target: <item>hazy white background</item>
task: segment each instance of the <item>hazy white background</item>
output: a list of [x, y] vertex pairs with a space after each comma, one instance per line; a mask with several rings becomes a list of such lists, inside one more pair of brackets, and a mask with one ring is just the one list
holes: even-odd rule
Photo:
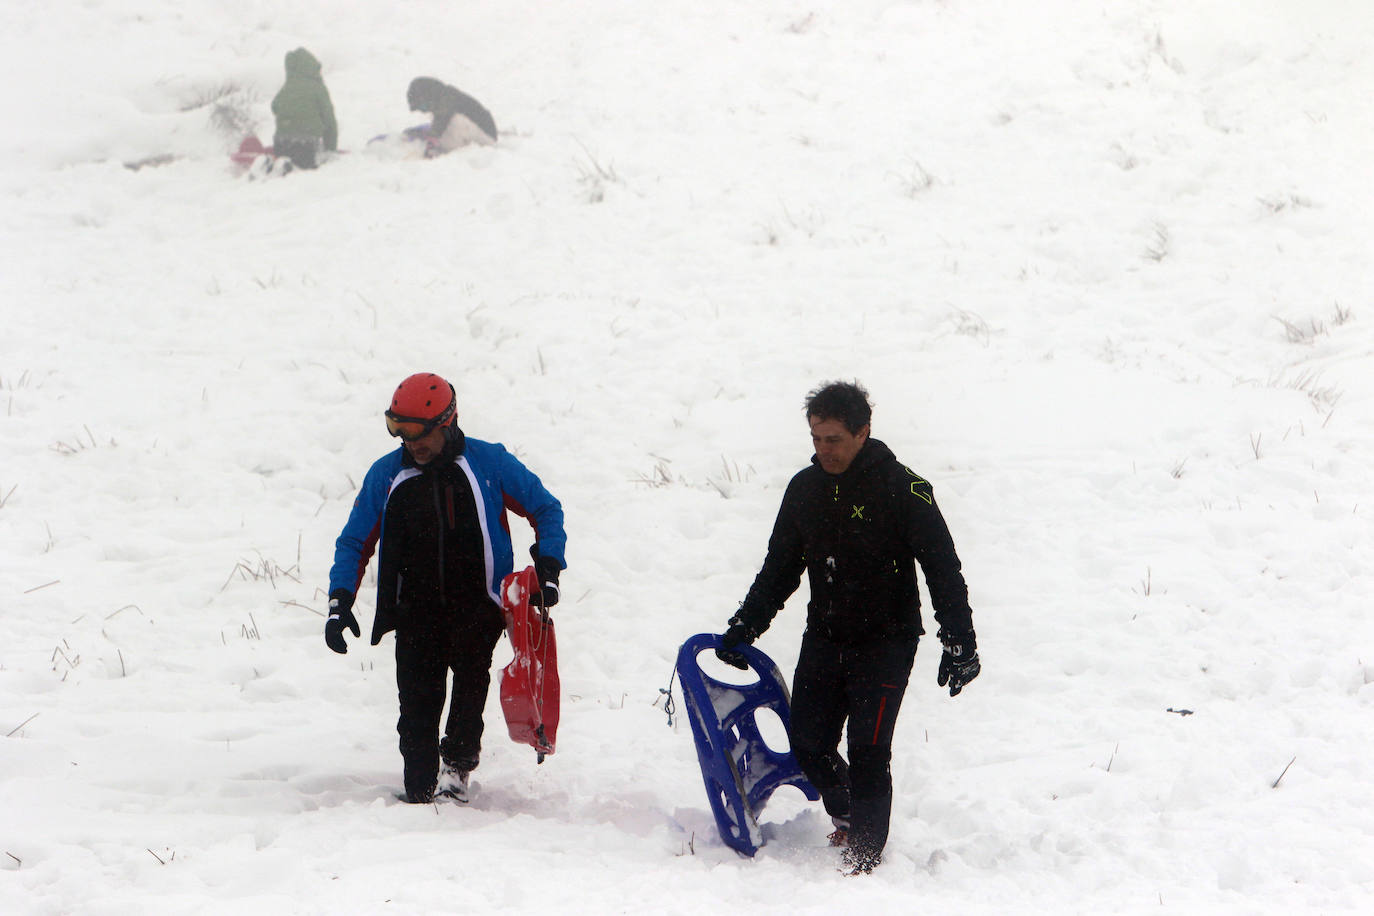
[[[99, 2], [7, 0], [0, 21], [0, 687], [0, 910], [9, 913], [508, 913], [899, 912], [1342, 912], [1374, 904], [1374, 626], [1371, 621], [1374, 304], [1370, 300], [1374, 8], [1361, 0], [676, 2]], [[922, 646], [896, 738], [894, 823], [886, 864], [864, 880], [840, 876], [821, 809], [782, 789], [764, 812], [769, 843], [750, 861], [723, 847], [711, 821], [688, 729], [655, 706], [686, 636], [721, 628], [755, 575], [785, 482], [811, 456], [801, 399], [826, 378], [859, 378], [873, 393], [875, 434], [933, 484], [966, 566], [985, 673], [955, 701], [936, 688], [933, 640]], [[565, 503], [571, 548], [558, 624], [564, 701], [558, 752], [543, 765], [506, 737], [493, 692], [479, 794], [470, 809], [400, 805], [391, 642], [333, 655], [320, 636], [331, 547], [367, 465], [391, 446], [380, 415], [397, 380], [422, 369], [454, 379], [466, 431], [512, 447]], [[284, 53], [303, 44], [321, 59], [348, 153], [317, 172], [252, 182], [227, 167], [244, 126], [268, 138]], [[482, 100], [502, 128], [501, 145], [418, 162], [365, 142], [416, 123], [403, 94], [414, 75], [438, 76]], [[790, 675], [804, 618], [804, 588], [759, 643]], [[358, 603], [371, 626], [371, 578]]]

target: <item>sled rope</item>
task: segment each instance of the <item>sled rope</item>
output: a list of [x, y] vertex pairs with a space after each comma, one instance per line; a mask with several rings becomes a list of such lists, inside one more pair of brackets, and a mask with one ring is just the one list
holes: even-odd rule
[[[674, 726], [675, 704], [672, 692], [673, 681], [677, 674], [677, 665], [675, 663], [670, 676], [668, 687], [659, 689], [660, 697], [663, 701], [663, 709], [667, 717], [667, 724], [670, 728]], [[654, 705], [658, 705], [656, 700]]]
[[[547, 745], [544, 728], [544, 700], [542, 688], [542, 680], [547, 669], [548, 652], [550, 643], [546, 629], [552, 627], [552, 621], [547, 607], [541, 606], [537, 609], [541, 623], [535, 645], [530, 646], [538, 654], [541, 689], [536, 700], [538, 714], [540, 722], [536, 733], [540, 741]], [[538, 763], [542, 763], [546, 754], [540, 750], [537, 754]], [[535, 608], [529, 608], [533, 612]]]
[[[548, 651], [550, 641], [544, 628], [553, 626], [547, 608], [540, 608], [542, 623], [540, 630], [537, 651], [539, 656], [541, 685], [542, 685], [543, 674], [546, 670]], [[542, 689], [538, 699], [539, 714], [541, 721], [540, 730], [542, 739], [543, 701]]]

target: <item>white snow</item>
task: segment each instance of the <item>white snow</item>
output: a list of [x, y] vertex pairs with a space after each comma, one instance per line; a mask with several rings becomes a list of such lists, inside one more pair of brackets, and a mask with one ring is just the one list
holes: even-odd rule
[[[807, 2], [265, 2], [6, 0], [0, 22], [0, 642], [0, 912], [32, 914], [336, 913], [1367, 912], [1374, 906], [1374, 661], [1373, 591], [1374, 305], [1371, 301], [1374, 6], [1360, 0], [1231, 3], [1220, 0], [811, 0]], [[875, 400], [874, 434], [932, 483], [966, 567], [985, 672], [955, 700], [937, 688], [934, 640], [923, 643], [897, 729], [893, 834], [884, 866], [863, 880], [838, 874], [822, 809], [784, 787], [763, 812], [766, 846], [750, 861], [724, 847], [711, 819], [686, 720], [668, 728], [659, 693], [687, 636], [722, 629], [758, 569], [785, 481], [811, 457], [802, 397], [830, 378], [861, 379]], [[511, 447], [565, 503], [570, 542], [557, 621], [564, 702], [557, 751], [544, 764], [507, 738], [494, 686], [472, 806], [401, 805], [391, 640], [331, 654], [321, 633], [332, 546], [367, 466], [391, 447], [380, 414], [400, 378], [425, 369], [455, 381], [465, 430]], [[237, 111], [269, 142], [283, 55], [304, 44], [322, 61], [347, 153], [317, 172], [252, 182], [227, 168]], [[492, 109], [502, 142], [427, 162], [365, 151], [368, 138], [415, 124], [404, 88], [418, 74], [450, 81]], [[804, 586], [759, 643], [790, 678], [805, 614]], [[358, 603], [366, 637], [374, 595], [371, 573]]]

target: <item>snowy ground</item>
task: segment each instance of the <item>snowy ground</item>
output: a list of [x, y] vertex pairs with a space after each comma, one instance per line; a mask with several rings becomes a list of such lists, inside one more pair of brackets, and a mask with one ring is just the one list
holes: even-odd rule
[[[1374, 9], [1362, 0], [1268, 0], [680, 2], [266, 2], [7, 2], [0, 14], [0, 247], [0, 912], [29, 914], [910, 912], [1342, 912], [1374, 907], [1374, 630], [1371, 608], [1374, 303], [1370, 299]], [[896, 737], [894, 831], [884, 867], [861, 881], [837, 873], [820, 808], [781, 790], [763, 813], [769, 842], [752, 861], [735, 856], [714, 832], [685, 721], [670, 729], [658, 700], [685, 637], [720, 629], [753, 578], [786, 480], [810, 458], [801, 398], [828, 378], [860, 378], [876, 400], [874, 433], [934, 484], [969, 578], [985, 674], [954, 701], [934, 686], [938, 652], [923, 646]], [[478, 798], [469, 809], [399, 805], [391, 641], [334, 656], [320, 638], [331, 547], [368, 463], [393, 446], [379, 416], [397, 380], [422, 369], [454, 378], [466, 431], [512, 447], [566, 504], [571, 548], [559, 621], [564, 703], [558, 752], [543, 765], [508, 739], [493, 699]], [[266, 140], [284, 53], [304, 44], [322, 60], [348, 153], [318, 172], [252, 182], [227, 168], [243, 114]], [[417, 74], [449, 80], [487, 104], [504, 133], [500, 145], [420, 162], [365, 149], [369, 137], [415, 124], [403, 91]], [[805, 614], [803, 590], [759, 643], [790, 674]]]

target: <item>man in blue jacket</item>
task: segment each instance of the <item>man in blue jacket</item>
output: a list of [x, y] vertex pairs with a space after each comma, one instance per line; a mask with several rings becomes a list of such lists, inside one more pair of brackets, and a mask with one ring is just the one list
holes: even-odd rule
[[[503, 628], [499, 587], [514, 565], [506, 509], [526, 518], [535, 529], [536, 543], [531, 549], [541, 588], [530, 603], [549, 608], [557, 602], [559, 574], [566, 564], [562, 506], [537, 477], [501, 445], [467, 437], [457, 425], [456, 396], [452, 385], [438, 375], [420, 372], [401, 381], [385, 414], [389, 433], [402, 439], [403, 446], [377, 460], [367, 473], [336, 547], [330, 578], [330, 614], [325, 627], [325, 642], [337, 653], [347, 652], [344, 629], [362, 635], [351, 606], [373, 549], [379, 547], [378, 592], [371, 644], [394, 630], [400, 715], [397, 726], [407, 801], [424, 804], [439, 794], [466, 802], [469, 773], [478, 766], [492, 653]], [[450, 711], [441, 741], [438, 730], [452, 672]]]

